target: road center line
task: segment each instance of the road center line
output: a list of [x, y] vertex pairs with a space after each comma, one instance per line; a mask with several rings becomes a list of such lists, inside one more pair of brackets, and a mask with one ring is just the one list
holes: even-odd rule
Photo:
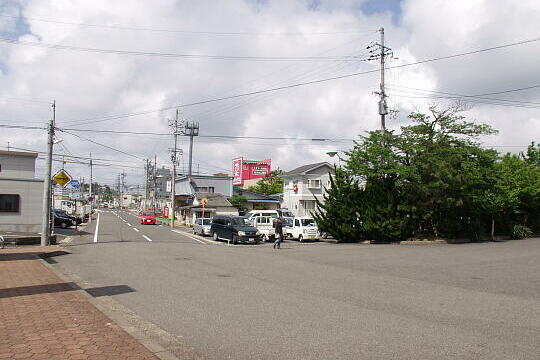
[[126, 224], [131, 227], [132, 225], [129, 223]]
[[135, 228], [133, 228], [134, 231], [139, 232], [139, 229]]
[[150, 242], [152, 242], [152, 239], [151, 239], [145, 235], [142, 235], [144, 238]]
[[94, 243], [97, 243], [98, 239], [99, 224], [100, 216], [100, 212], [98, 212], [96, 226], [94, 236], [94, 240], [93, 238]]

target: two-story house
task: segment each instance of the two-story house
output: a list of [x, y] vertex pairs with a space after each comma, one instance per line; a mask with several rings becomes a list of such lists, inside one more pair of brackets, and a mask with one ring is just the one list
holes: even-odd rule
[[[178, 210], [176, 214], [176, 219], [181, 223], [189, 225], [193, 224], [196, 219], [202, 217], [209, 218], [215, 215], [238, 215], [238, 210], [230, 204], [228, 200], [233, 194], [233, 178], [229, 176], [201, 175], [192, 175], [191, 177], [185, 176], [181, 176], [176, 179], [175, 190], [175, 205]], [[203, 211], [202, 203], [203, 198], [207, 202]]]
[[299, 167], [286, 173], [281, 176], [284, 180], [284, 189], [282, 206], [288, 209], [296, 216], [310, 216], [312, 211], [316, 208], [316, 199], [323, 202], [324, 189], [330, 187], [330, 174], [334, 174], [334, 168], [328, 162], [319, 162], [321, 163], [310, 164]]
[[44, 185], [42, 180], [35, 178], [35, 162], [38, 154], [31, 152], [5, 151], [0, 151], [0, 231], [8, 231], [37, 232], [41, 231], [43, 192]]

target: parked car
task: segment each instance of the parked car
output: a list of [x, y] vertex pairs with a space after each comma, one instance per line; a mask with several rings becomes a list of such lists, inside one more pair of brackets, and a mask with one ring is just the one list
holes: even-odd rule
[[286, 233], [289, 238], [297, 239], [301, 242], [307, 240], [318, 240], [319, 236], [318, 231], [318, 227], [313, 218], [309, 217], [296, 217], [292, 218], [287, 218], [286, 225], [284, 229], [284, 233]]
[[274, 218], [278, 218], [279, 216], [279, 214], [277, 210], [250, 210], [246, 216], [251, 222], [251, 219], [257, 216], [269, 216]]
[[212, 220], [210, 231], [214, 240], [222, 240], [231, 241], [234, 245], [240, 242], [245, 243], [253, 243], [258, 244], [261, 239], [261, 233], [256, 228], [252, 226], [250, 222], [246, 217], [234, 216], [215, 216]]
[[59, 209], [53, 209], [52, 213], [54, 221], [54, 226], [56, 227], [67, 228], [73, 226], [75, 226], [83, 221], [81, 220], [83, 219], [77, 218], [66, 213], [66, 211]]
[[145, 224], [150, 225], [148, 224], [155, 225], [156, 225], [157, 221], [156, 220], [156, 216], [154, 212], [150, 211], [142, 211], [139, 216], [140, 220], [140, 224]]
[[279, 208], [281, 209], [276, 209], [276, 210], [280, 216], [285, 218], [286, 217], [294, 217], [293, 213], [289, 210], [284, 208]]
[[193, 232], [194, 234], [198, 234], [202, 236], [206, 236], [206, 235], [210, 236], [211, 234], [210, 230], [212, 221], [210, 218], [197, 218], [193, 226]]
[[275, 233], [274, 222], [276, 218], [269, 216], [254, 216], [249, 219], [252, 226], [254, 226], [261, 234], [261, 241], [273, 241], [275, 237]]

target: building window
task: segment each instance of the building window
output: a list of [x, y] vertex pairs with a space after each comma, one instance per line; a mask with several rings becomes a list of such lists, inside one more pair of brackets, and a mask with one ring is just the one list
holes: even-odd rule
[[0, 212], [19, 212], [20, 202], [20, 196], [17, 194], [0, 194]]
[[321, 187], [321, 180], [319, 179], [309, 179], [308, 182], [308, 188], [311, 189], [320, 189]]

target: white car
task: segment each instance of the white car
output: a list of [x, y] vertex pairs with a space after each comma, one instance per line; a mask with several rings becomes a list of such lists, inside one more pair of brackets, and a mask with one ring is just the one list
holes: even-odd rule
[[262, 235], [262, 241], [273, 241], [275, 237], [275, 231], [274, 224], [275, 218], [271, 216], [253, 216], [249, 220], [253, 227], [255, 227]]
[[203, 236], [209, 235], [207, 236], [211, 236], [210, 229], [212, 221], [210, 218], [200, 218], [196, 219], [194, 224], [193, 227], [193, 233]]
[[278, 211], [276, 210], [252, 210], [245, 216], [249, 219], [248, 220], [252, 221], [253, 218], [257, 216], [267, 216], [271, 217], [275, 219], [279, 217]]
[[306, 240], [318, 240], [319, 238], [318, 227], [314, 219], [310, 217], [295, 217], [293, 218], [286, 218], [286, 225], [283, 230], [287, 237], [297, 239], [302, 242]]

